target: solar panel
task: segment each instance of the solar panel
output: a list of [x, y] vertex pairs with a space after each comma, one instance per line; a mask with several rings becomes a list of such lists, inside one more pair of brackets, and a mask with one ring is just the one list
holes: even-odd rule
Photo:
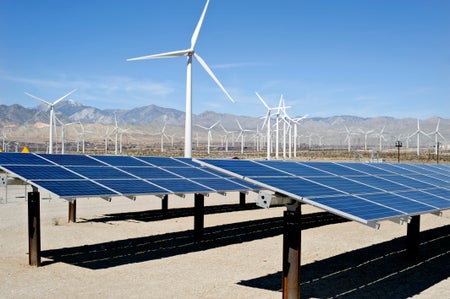
[[202, 164], [246, 180], [265, 188], [286, 195], [299, 201], [314, 205], [350, 219], [369, 224], [387, 219], [398, 218], [404, 218], [422, 213], [437, 212], [441, 210], [450, 208], [450, 185], [447, 178], [450, 174], [450, 169], [446, 166], [435, 166], [420, 164], [406, 164], [331, 162], [260, 161], [239, 160], [200, 159]]
[[68, 198], [91, 196], [112, 197], [110, 196], [150, 195], [221, 192], [258, 190], [257, 186], [210, 169], [203, 168], [197, 163], [185, 158], [180, 159], [160, 157], [147, 157], [84, 155], [26, 154], [21, 153], [0, 153], [0, 169], [10, 173], [34, 185], [45, 189], [61, 197]]

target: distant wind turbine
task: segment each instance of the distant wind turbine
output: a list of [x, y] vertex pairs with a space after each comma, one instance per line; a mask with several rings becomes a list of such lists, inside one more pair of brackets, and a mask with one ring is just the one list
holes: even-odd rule
[[442, 134], [440, 133], [439, 129], [440, 119], [438, 119], [437, 125], [435, 130], [427, 134], [428, 136], [433, 135], [435, 136], [435, 152], [436, 156], [438, 153], [438, 149], [439, 147], [438, 142], [438, 138], [441, 137], [444, 141], [446, 140]]
[[188, 158], [192, 158], [192, 56], [196, 59], [203, 68], [222, 90], [231, 101], [235, 102], [219, 81], [206, 63], [195, 51], [195, 47], [202, 24], [209, 4], [209, 0], [207, 0], [201, 16], [192, 36], [191, 41], [191, 45], [189, 49], [182, 50], [162, 53], [158, 54], [127, 59], [127, 61], [145, 60], [159, 58], [170, 58], [183, 56], [187, 56], [187, 69], [186, 92], [186, 100], [185, 123], [185, 141], [184, 156]]
[[213, 125], [209, 127], [205, 127], [200, 125], [196, 125], [199, 127], [207, 131], [207, 153], [210, 154], [210, 148], [212, 139], [212, 135], [211, 130], [221, 121], [217, 121], [217, 122], [213, 124]]
[[277, 110], [279, 108], [273, 108], [269, 107], [262, 97], [257, 93], [259, 92], [255, 92], [257, 96], [267, 110], [266, 114], [264, 118], [264, 122], [261, 128], [262, 131], [266, 125], [267, 127], [267, 142], [266, 140], [267, 148], [267, 160], [270, 160], [271, 156], [271, 114], [273, 110]]
[[50, 110], [49, 132], [49, 138], [48, 153], [51, 154], [53, 153], [53, 132], [54, 112], [54, 106], [64, 99], [65, 98], [70, 95], [76, 91], [76, 89], [75, 89], [70, 92], [62, 97], [51, 103], [40, 98], [25, 92], [25, 94], [47, 105]]
[[251, 132], [254, 130], [243, 129], [243, 128], [238, 120], [236, 118], [236, 121], [239, 127], [240, 131], [239, 135], [238, 135], [237, 139], [241, 138], [241, 154], [245, 153], [244, 152], [244, 146], [245, 148], [244, 141], [245, 137], [244, 136], [246, 132]]
[[414, 137], [412, 136], [416, 135], [417, 141], [417, 156], [421, 155], [420, 154], [420, 134], [427, 136], [427, 134], [423, 132], [420, 128], [420, 121], [421, 120], [417, 119], [417, 130], [408, 137]]
[[61, 127], [61, 154], [65, 154], [65, 127], [68, 126], [75, 124], [77, 123], [75, 122], [73, 122], [65, 124], [57, 117], [55, 116], [56, 121], [60, 123]]
[[361, 129], [358, 130], [363, 134], [364, 134], [364, 150], [367, 150], [367, 141], [368, 135], [374, 132], [374, 130], [371, 130], [365, 131]]

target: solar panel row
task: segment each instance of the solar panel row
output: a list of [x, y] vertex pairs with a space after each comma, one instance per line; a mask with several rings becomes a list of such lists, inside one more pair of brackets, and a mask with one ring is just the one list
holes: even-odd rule
[[128, 196], [156, 194], [171, 194], [204, 193], [257, 190], [256, 186], [244, 181], [236, 179], [213, 170], [203, 168], [188, 159], [181, 159], [157, 157], [103, 156], [67, 155], [7, 153], [1, 153], [0, 158], [0, 167], [6, 171], [47, 190], [61, 197], [77, 197], [98, 196], [107, 197], [123, 195]]
[[403, 218], [423, 213], [436, 212], [450, 208], [450, 166], [446, 165], [363, 163], [344, 162], [340, 163], [332, 162], [257, 161], [249, 160], [227, 160], [203, 159], [199, 163], [224, 171], [227, 173], [296, 199], [325, 209], [350, 219], [367, 224], [377, 222], [384, 219]]

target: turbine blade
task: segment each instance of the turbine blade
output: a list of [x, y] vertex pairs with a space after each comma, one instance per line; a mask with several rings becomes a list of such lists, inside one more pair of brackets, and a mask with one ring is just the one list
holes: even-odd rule
[[234, 103], [235, 102], [217, 78], [212, 71], [201, 57], [195, 53], [193, 53], [194, 56], [200, 64], [204, 69], [216, 83], [222, 90], [227, 96], [230, 100], [230, 101]]
[[243, 129], [239, 121], [236, 119], [236, 121], [242, 133]]
[[258, 93], [259, 92], [255, 92], [260, 101], [261, 101], [266, 108], [266, 109], [270, 110], [271, 109], [263, 99]]
[[209, 129], [211, 129], [215, 127], [216, 125], [220, 123], [220, 120], [218, 121], [212, 125]]
[[30, 94], [26, 92], [25, 93], [25, 94], [45, 104], [49, 106], [53, 105], [52, 104], [40, 98]]
[[65, 98], [67, 97], [76, 91], [78, 89], [75, 89], [73, 90], [67, 94], [62, 97], [58, 99], [54, 102], [53, 103], [52, 105], [54, 106], [55, 105], [61, 101]]
[[203, 129], [208, 130], [208, 128], [197, 124], [195, 125]]
[[167, 52], [156, 54], [151, 55], [143, 56], [132, 58], [127, 59], [127, 61], [147, 60], [150, 59], [166, 58], [170, 58], [184, 56], [188, 55], [191, 51], [190, 49], [185, 49], [187, 50], [182, 50]]
[[194, 50], [198, 37], [203, 21], [209, 4], [209, 0], [207, 0], [207, 1], [204, 8], [198, 23], [195, 29], [191, 39], [191, 50]]

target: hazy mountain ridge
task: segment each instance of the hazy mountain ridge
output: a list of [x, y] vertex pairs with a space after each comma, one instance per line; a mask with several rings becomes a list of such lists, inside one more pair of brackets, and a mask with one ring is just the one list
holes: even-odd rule
[[[408, 138], [410, 142], [414, 142], [413, 134], [417, 131], [417, 118], [404, 118], [400, 119], [388, 116], [368, 117], [363, 117], [348, 115], [340, 115], [328, 117], [309, 117], [301, 121], [298, 130], [298, 134], [306, 143], [308, 138], [322, 138], [345, 144], [344, 139], [347, 133], [347, 127], [354, 140], [359, 138], [359, 143], [365, 134], [370, 134], [373, 143], [381, 134], [390, 140]], [[185, 117], [184, 111], [152, 105], [130, 109], [100, 109], [68, 100], [60, 102], [55, 108], [56, 116], [65, 123], [74, 122], [80, 122], [84, 124], [96, 123], [106, 125], [114, 125], [116, 117], [119, 126], [151, 126], [160, 130], [165, 123], [168, 128], [173, 127], [171, 131], [180, 131], [184, 125]], [[209, 127], [218, 121], [229, 131], [240, 131], [236, 120], [238, 119], [243, 129], [256, 131], [258, 126], [261, 131], [262, 118], [219, 113], [211, 111], [206, 111], [199, 114], [193, 114], [193, 130], [199, 132], [205, 131], [196, 125]], [[0, 105], [0, 127], [31, 125], [38, 123], [48, 123], [49, 119], [48, 109], [42, 105], [35, 108], [26, 108], [18, 104], [12, 105]], [[450, 119], [436, 117], [420, 120], [420, 129], [425, 133], [429, 134], [435, 131], [438, 120], [440, 119], [440, 132], [446, 139], [450, 141]], [[224, 134], [222, 127], [217, 125], [213, 130], [218, 134]], [[430, 135], [427, 139], [431, 140], [434, 136]]]

